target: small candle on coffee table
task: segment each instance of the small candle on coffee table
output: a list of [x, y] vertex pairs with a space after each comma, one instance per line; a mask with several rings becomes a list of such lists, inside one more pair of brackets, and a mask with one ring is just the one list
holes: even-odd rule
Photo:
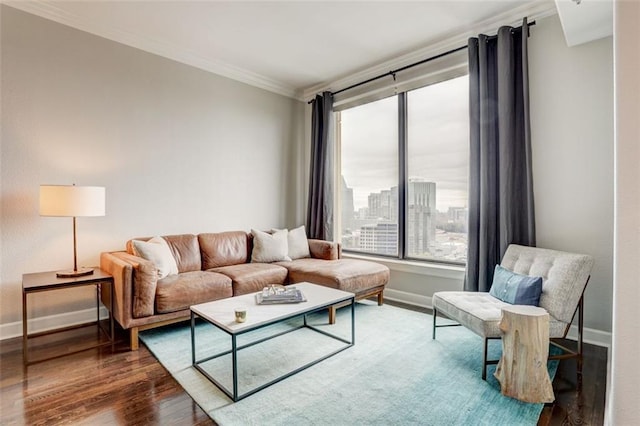
[[239, 323], [243, 323], [246, 321], [246, 317], [247, 313], [246, 308], [240, 307], [236, 308], [235, 309], [235, 321]]

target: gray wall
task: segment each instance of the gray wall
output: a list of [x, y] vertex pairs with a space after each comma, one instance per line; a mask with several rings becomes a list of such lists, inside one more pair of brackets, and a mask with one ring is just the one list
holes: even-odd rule
[[[557, 15], [537, 21], [529, 41], [530, 97], [536, 214], [538, 246], [594, 255], [595, 265], [586, 293], [585, 324], [596, 331], [589, 336], [604, 341], [609, 339], [608, 335], [598, 336], [598, 331], [610, 333], [612, 310], [613, 218], [613, 55], [611, 37], [570, 48], [566, 44]], [[406, 267], [388, 263], [392, 269], [389, 296], [430, 304], [431, 294], [441, 289], [458, 290], [462, 288], [462, 274], [430, 268], [413, 268], [414, 272], [408, 272]]]
[[556, 16], [539, 21], [532, 31], [530, 57], [531, 114], [533, 146], [534, 182], [538, 246], [589, 254], [595, 257], [595, 263], [585, 295], [586, 327], [611, 332], [613, 265], [613, 137], [613, 45], [610, 37], [570, 48], [566, 46], [559, 20]]
[[[0, 332], [12, 334], [21, 316], [21, 277], [24, 272], [64, 269], [72, 266], [72, 219], [38, 216], [39, 184], [105, 185], [107, 193], [106, 217], [78, 219], [78, 265], [97, 265], [100, 251], [122, 249], [129, 237], [294, 226], [300, 222], [299, 182], [305, 179], [301, 168], [304, 103], [237, 82], [24, 13], [3, 5], [1, 9], [2, 90], [1, 191]], [[92, 307], [92, 291], [88, 289], [32, 296], [30, 317], [50, 316]]]

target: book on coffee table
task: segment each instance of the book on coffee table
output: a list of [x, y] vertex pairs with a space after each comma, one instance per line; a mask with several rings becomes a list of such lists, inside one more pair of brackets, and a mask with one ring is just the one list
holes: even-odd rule
[[268, 304], [274, 304], [297, 303], [305, 302], [306, 300], [302, 292], [294, 287], [295, 288], [287, 288], [287, 289], [275, 292], [270, 292], [265, 290], [256, 294], [256, 303], [261, 305]]

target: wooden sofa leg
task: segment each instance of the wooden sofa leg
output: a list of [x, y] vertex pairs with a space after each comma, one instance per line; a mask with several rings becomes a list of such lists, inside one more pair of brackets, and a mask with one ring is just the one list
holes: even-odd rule
[[336, 314], [337, 310], [335, 306], [332, 306], [328, 308], [329, 312], [329, 324], [335, 324], [336, 320]]
[[130, 329], [130, 347], [132, 351], [134, 351], [139, 349], [138, 333], [138, 328], [136, 327]]
[[377, 300], [378, 306], [382, 306], [384, 302], [383, 291], [381, 290], [377, 295]]

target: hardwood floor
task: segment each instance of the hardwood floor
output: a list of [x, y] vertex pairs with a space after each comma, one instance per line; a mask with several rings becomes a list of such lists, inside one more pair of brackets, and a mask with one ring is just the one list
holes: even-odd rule
[[[23, 367], [21, 339], [12, 339], [0, 342], [0, 424], [5, 425], [81, 424], [102, 425], [211, 425], [215, 424], [142, 344], [139, 351], [129, 351], [124, 333], [120, 331], [114, 354], [108, 346], [42, 362]], [[40, 337], [31, 342], [30, 359], [39, 359], [61, 353], [69, 345], [76, 345], [77, 341], [97, 341], [95, 327], [69, 331], [57, 336]]]
[[[114, 425], [210, 425], [215, 424], [150, 353], [143, 344], [138, 351], [129, 351], [125, 333], [118, 330], [119, 341], [113, 354], [109, 346], [49, 360], [23, 368], [21, 338], [0, 341], [0, 425], [36, 425], [69, 424]], [[584, 375], [582, 391], [575, 391], [575, 361], [562, 361], [554, 383], [556, 402], [543, 410], [538, 425], [603, 425], [606, 376], [607, 348], [585, 345]], [[94, 327], [67, 331], [58, 335], [40, 337], [30, 343], [30, 359], [38, 359], [76, 349], [79, 341], [95, 342], [98, 337]]]
[[[581, 389], [577, 391], [576, 360], [567, 360], [560, 362], [558, 370], [553, 382], [554, 393], [557, 400], [552, 404], [547, 404], [543, 410], [538, 425], [542, 426], [561, 425], [604, 425], [605, 395], [606, 391], [607, 349], [599, 346], [584, 344], [583, 382]], [[564, 341], [565, 345], [570, 348], [574, 342]]]

